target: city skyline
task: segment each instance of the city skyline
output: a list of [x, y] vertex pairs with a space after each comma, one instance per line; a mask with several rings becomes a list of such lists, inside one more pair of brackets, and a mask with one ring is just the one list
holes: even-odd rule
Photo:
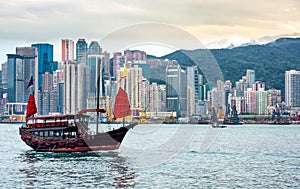
[[[263, 80], [257, 80], [255, 70], [249, 69], [245, 70], [246, 74], [236, 81], [235, 88], [230, 80], [223, 81], [217, 80], [217, 85], [215, 86], [207, 80], [204, 85], [201, 73], [200, 75], [195, 66], [189, 67], [183, 67], [175, 60], [158, 60], [147, 62], [147, 56], [146, 52], [138, 50], [113, 53], [114, 58], [112, 63], [108, 61], [109, 52], [104, 51], [97, 42], [93, 41], [89, 44], [82, 38], [76, 42], [76, 56], [79, 62], [70, 60], [74, 57], [64, 57], [63, 62], [64, 66], [57, 66], [58, 63], [53, 61], [52, 45], [48, 44], [32, 44], [31, 47], [16, 47], [16, 54], [8, 54], [8, 62], [2, 65], [8, 68], [3, 73], [3, 86], [7, 84], [7, 88], [3, 88], [3, 94], [7, 92], [8, 102], [25, 102], [28, 92], [25, 88], [24, 81], [28, 81], [31, 75], [35, 75], [35, 81], [38, 81], [38, 85], [35, 85], [35, 89], [39, 88], [40, 92], [35, 92], [38, 96], [38, 108], [41, 115], [57, 111], [62, 111], [62, 106], [66, 107], [64, 113], [75, 113], [79, 110], [91, 107], [95, 98], [94, 94], [95, 78], [93, 75], [99, 73], [99, 77], [105, 82], [100, 82], [100, 96], [110, 94], [114, 96], [113, 82], [119, 81], [129, 96], [129, 100], [135, 113], [133, 115], [138, 116], [137, 111], [142, 109], [145, 110], [149, 107], [158, 109], [151, 101], [163, 100], [161, 109], [165, 109], [169, 112], [175, 112], [177, 116], [190, 116], [194, 114], [201, 115], [207, 115], [205, 102], [209, 101], [211, 107], [215, 107], [224, 110], [228, 113], [232, 111], [232, 107], [236, 107], [237, 114], [243, 112], [261, 115], [269, 114], [275, 111], [279, 103], [286, 104], [281, 101], [281, 91], [276, 89], [266, 90], [266, 85]], [[165, 65], [165, 86], [158, 90], [157, 85], [150, 82], [149, 71], [151, 66]], [[291, 83], [289, 93], [298, 95], [298, 85], [299, 79], [286, 82]], [[63, 45], [65, 40], [62, 40], [62, 54], [65, 54], [69, 47]], [[125, 73], [128, 79], [122, 84], [121, 79]], [[288, 107], [298, 107], [299, 104], [291, 105], [287, 104]], [[65, 103], [58, 105], [58, 101], [62, 101], [63, 98]], [[99, 58], [102, 60], [103, 64], [97, 64]], [[110, 69], [110, 63], [116, 68], [116, 74], [114, 68]], [[287, 98], [292, 100], [295, 97], [287, 95]], [[159, 93], [154, 94], [154, 90]], [[41, 76], [42, 83], [39, 81]], [[166, 95], [160, 98], [161, 95]]]
[[[23, 1], [13, 0], [11, 1], [2, 1], [0, 4], [2, 8], [0, 18], [3, 21], [0, 23], [1, 27], [6, 29], [0, 31], [0, 63], [6, 62], [6, 54], [12, 53], [17, 45], [19, 47], [29, 44], [46, 42], [55, 45], [54, 60], [61, 60], [60, 43], [62, 38], [69, 38], [75, 41], [83, 37], [91, 41], [95, 40], [97, 41], [115, 31], [131, 25], [143, 23], [160, 23], [174, 26], [194, 36], [206, 46], [220, 46], [231, 43], [238, 44], [244, 43], [264, 37], [266, 41], [268, 37], [286, 35], [299, 36], [300, 22], [298, 18], [300, 3], [295, 0], [280, 0], [272, 3], [259, 1], [243, 2], [235, 0], [225, 1], [196, 2], [192, 1], [152, 2], [145, 1], [129, 2], [103, 1], [99, 2], [90, 0], [82, 2], [73, 2], [68, 0], [58, 1], [54, 0], [42, 1]], [[154, 54], [144, 49], [140, 49], [146, 51], [150, 54]], [[155, 31], [154, 27], [149, 33]], [[159, 48], [158, 44], [155, 48]], [[164, 50], [171, 50], [167, 48]]]

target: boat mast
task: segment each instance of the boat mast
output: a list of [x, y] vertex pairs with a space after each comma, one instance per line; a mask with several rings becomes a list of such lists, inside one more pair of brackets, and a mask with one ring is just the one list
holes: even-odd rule
[[[125, 79], [124, 80], [124, 91], [126, 91], [126, 85], [127, 79], [127, 75], [126, 71], [127, 73], [126, 65], [125, 63], [124, 67], [124, 71], [126, 75]], [[125, 125], [125, 117], [123, 117], [123, 128]]]
[[97, 102], [96, 106], [97, 110], [96, 108], [97, 114], [96, 129], [96, 134], [98, 134], [99, 120], [99, 112], [98, 110], [100, 109], [99, 105], [100, 107], [99, 103], [100, 93], [100, 84], [101, 80], [100, 79], [101, 63], [101, 57], [98, 61], [97, 70], [97, 97], [96, 97], [97, 99], [96, 104]]

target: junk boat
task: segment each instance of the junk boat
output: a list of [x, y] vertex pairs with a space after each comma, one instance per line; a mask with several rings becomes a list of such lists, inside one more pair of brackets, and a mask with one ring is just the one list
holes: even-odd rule
[[[134, 128], [138, 123], [130, 123], [125, 125], [125, 117], [131, 115], [130, 106], [127, 93], [120, 87], [115, 100], [114, 111], [114, 119], [123, 118], [123, 123], [119, 128], [104, 132], [99, 132], [98, 129], [100, 122], [99, 120], [100, 114], [106, 113], [106, 110], [99, 108], [99, 90], [97, 90], [97, 109], [84, 109], [76, 114], [72, 114], [49, 116], [41, 116], [33, 117], [37, 112], [34, 95], [30, 94], [26, 112], [26, 123], [19, 128], [19, 133], [23, 141], [34, 150], [40, 152], [81, 152], [107, 150], [115, 150], [119, 148], [129, 129]], [[89, 121], [92, 117], [96, 119], [96, 132], [92, 133], [89, 128], [90, 124]], [[98, 75], [98, 87], [100, 79]]]

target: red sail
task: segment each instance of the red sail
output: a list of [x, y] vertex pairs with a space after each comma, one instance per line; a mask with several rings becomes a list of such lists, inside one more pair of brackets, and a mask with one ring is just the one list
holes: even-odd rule
[[119, 88], [115, 101], [114, 112], [114, 118], [115, 120], [119, 118], [125, 117], [126, 116], [131, 115], [130, 110], [130, 106], [127, 94], [122, 88]]
[[27, 118], [35, 114], [36, 112], [37, 114], [37, 107], [36, 109], [35, 99], [33, 95], [31, 93], [28, 100], [28, 102], [26, 112], [26, 118]]

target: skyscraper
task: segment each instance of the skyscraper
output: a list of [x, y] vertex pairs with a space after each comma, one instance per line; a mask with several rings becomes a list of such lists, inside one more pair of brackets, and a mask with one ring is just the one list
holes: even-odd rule
[[64, 87], [64, 82], [59, 82], [58, 85], [58, 98], [57, 103], [58, 101], [57, 111], [61, 113], [64, 113], [64, 106], [65, 108], [64, 103], [64, 90], [65, 92]]
[[199, 99], [199, 75], [198, 71], [197, 66], [193, 66], [195, 67], [187, 67], [187, 75], [188, 99], [188, 114], [191, 115], [195, 113], [196, 113], [196, 109]]
[[13, 54], [7, 54], [8, 61], [7, 59], [8, 66], [7, 71], [8, 74], [7, 83], [8, 101], [11, 102], [25, 102], [24, 95], [24, 82], [23, 63], [23, 57], [19, 55]]
[[170, 63], [166, 68], [166, 91], [167, 111], [170, 112], [175, 111], [177, 116], [186, 116], [187, 114], [187, 76], [186, 71], [181, 68], [179, 64], [175, 63]]
[[98, 42], [96, 41], [92, 41], [90, 45], [89, 46], [88, 55], [100, 55], [101, 51], [101, 48]]
[[252, 88], [248, 88], [247, 91], [244, 91], [245, 100], [246, 110], [247, 113], [256, 113], [257, 109], [256, 108], [257, 103], [256, 105], [256, 91], [253, 91]]
[[113, 53], [113, 71], [112, 76], [115, 77], [117, 76], [117, 70], [120, 70], [118, 69], [124, 65], [121, 65], [123, 59], [122, 58], [122, 53], [120, 52], [117, 52]]
[[59, 83], [64, 81], [64, 74], [63, 70], [57, 70], [53, 72], [53, 90], [57, 92], [58, 92]]
[[85, 40], [86, 39], [79, 39], [76, 44], [76, 60], [77, 64], [81, 64], [86, 65], [87, 63], [87, 53], [88, 49], [87, 48], [87, 44]]
[[7, 62], [6, 62], [2, 64], [2, 85], [3, 89], [7, 89], [7, 77], [8, 79], [7, 74]]
[[[89, 70], [88, 80], [86, 84], [87, 86], [88, 94], [90, 97], [94, 96], [94, 97], [96, 96], [97, 78], [97, 69], [98, 63], [101, 59], [101, 64], [100, 73], [101, 81], [102, 81], [103, 75], [102, 73], [104, 61], [104, 57], [101, 55], [88, 55], [88, 62], [87, 66]], [[100, 82], [100, 95], [101, 97], [103, 93], [102, 88], [102, 84], [104, 83]]]
[[50, 107], [52, 106], [52, 107], [57, 105], [56, 98], [57, 100], [57, 95], [53, 90], [53, 75], [48, 72], [45, 72], [42, 76], [43, 87], [40, 93], [39, 94], [40, 99], [39, 114], [44, 115], [50, 114], [48, 113], [51, 112], [55, 112], [58, 110], [52, 110], [54, 109]]
[[217, 80], [217, 87], [215, 87], [210, 91], [211, 95], [211, 105], [216, 108], [215, 109], [217, 112], [219, 109], [226, 110], [225, 103], [225, 97], [224, 82], [220, 80]]
[[[37, 69], [36, 71], [37, 65], [37, 50], [32, 47], [16, 47], [16, 54], [7, 54], [8, 61], [7, 62], [7, 70], [5, 67], [4, 70], [7, 71], [6, 78], [3, 79], [7, 81], [8, 102], [26, 102], [28, 98], [28, 95], [34, 91], [34, 88], [26, 89], [28, 83], [29, 83], [31, 76], [36, 77]], [[37, 79], [34, 80], [34, 85], [37, 86]]]
[[256, 113], [260, 115], [262, 115], [267, 113], [267, 96], [268, 92], [267, 91], [263, 91], [265, 90], [261, 88], [257, 91], [255, 91], [256, 95]]
[[53, 61], [53, 45], [46, 43], [42, 43], [38, 44], [33, 44], [30, 46], [37, 48], [38, 52], [38, 89], [41, 90], [42, 88], [42, 74], [44, 74], [46, 72], [52, 73], [54, 71], [53, 67], [54, 62]]
[[62, 39], [62, 62], [69, 61], [74, 61], [74, 41], [69, 39]]
[[75, 113], [78, 112], [77, 98], [78, 94], [77, 90], [78, 88], [78, 77], [77, 79], [78, 73], [77, 69], [77, 64], [73, 63], [69, 63], [71, 64], [66, 64], [64, 67], [64, 83], [65, 81], [64, 88], [64, 105], [65, 105], [64, 109], [64, 113], [69, 114]]
[[300, 71], [292, 70], [285, 72], [285, 97], [286, 105], [292, 108], [300, 107]]
[[38, 70], [38, 53], [36, 48], [32, 47], [17, 47], [16, 49], [16, 53], [17, 55], [21, 55], [23, 58], [23, 67], [24, 79], [25, 87], [27, 87], [27, 85], [29, 82], [31, 78], [31, 75], [34, 79], [34, 87], [29, 89], [25, 89], [24, 93], [24, 97], [26, 100], [31, 92], [32, 94], [34, 90], [35, 94], [39, 93], [38, 92], [38, 78], [37, 80], [38, 73], [37, 68]]
[[78, 72], [77, 79], [77, 87], [78, 87], [76, 95], [77, 97], [77, 102], [78, 108], [77, 106], [77, 111], [87, 108], [88, 89], [89, 88], [87, 82], [88, 84], [89, 75], [89, 71], [90, 71], [87, 66], [82, 64], [78, 64], [77, 67], [77, 74]]
[[129, 97], [129, 100], [132, 108], [141, 108], [141, 96], [140, 85], [142, 81], [143, 77], [142, 76], [142, 68], [137, 67], [139, 66], [135, 66], [132, 68], [128, 68], [127, 70], [126, 87], [124, 86]]
[[256, 82], [255, 81], [255, 71], [250, 69], [247, 69], [246, 74], [246, 82], [247, 88], [252, 87], [252, 83]]
[[103, 60], [102, 62], [104, 70], [103, 71], [103, 78], [107, 80], [108, 79], [109, 79], [111, 75], [110, 72], [110, 53], [109, 53], [105, 51], [102, 53], [101, 54], [102, 58], [103, 56]]
[[281, 90], [271, 89], [267, 91], [268, 93], [268, 101], [267, 106], [271, 106], [275, 107], [277, 104], [281, 103]]
[[162, 104], [159, 92], [159, 87], [157, 83], [152, 83], [149, 87], [149, 106], [147, 110], [147, 111], [152, 112], [158, 112], [162, 110], [160, 108]]

